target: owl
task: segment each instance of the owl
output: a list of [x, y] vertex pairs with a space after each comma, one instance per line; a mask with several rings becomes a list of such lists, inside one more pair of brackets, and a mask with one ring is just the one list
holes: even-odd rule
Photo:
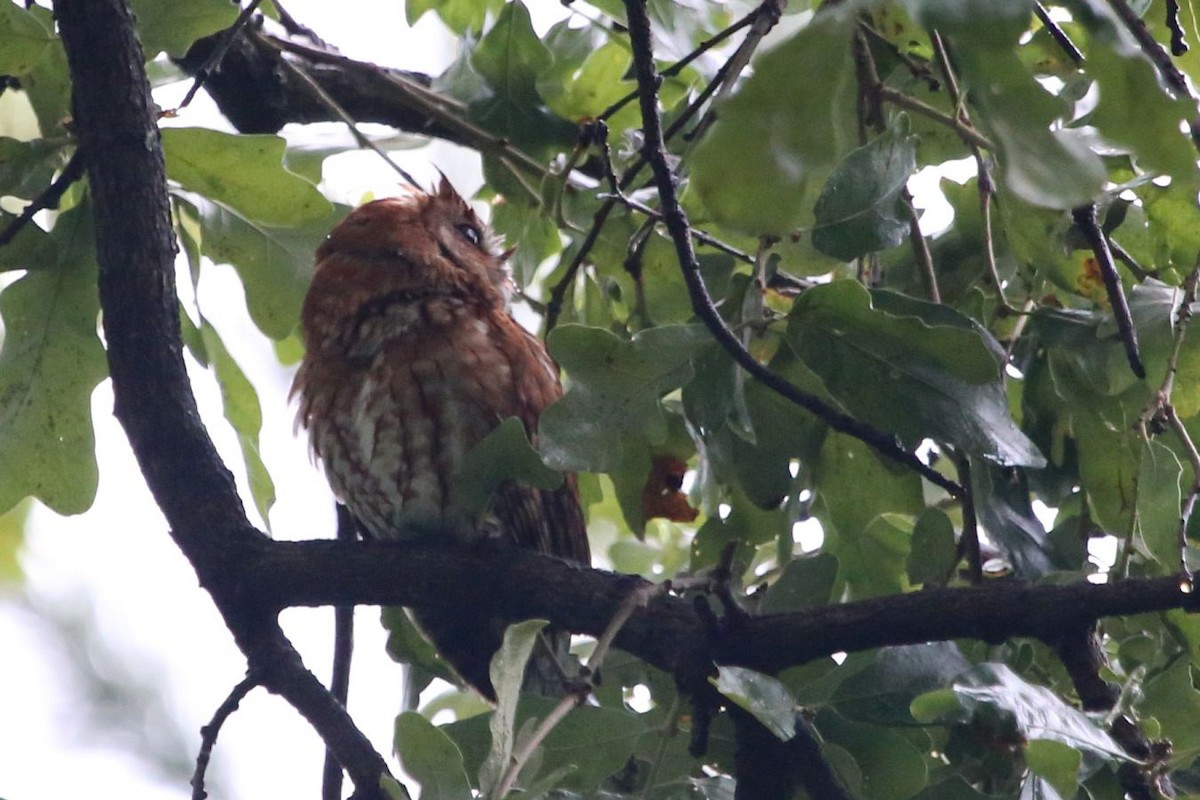
[[[306, 350], [291, 391], [299, 400], [298, 425], [305, 427], [333, 490], [372, 538], [387, 539], [423, 531], [427, 535], [466, 530], [583, 564], [590, 563], [588, 541], [574, 475], [553, 491], [511, 483], [499, 487], [485, 516], [460, 520], [451, 503], [452, 484], [466, 454], [503, 420], [516, 416], [535, 440], [539, 413], [562, 394], [557, 368], [539, 339], [522, 328], [510, 314], [511, 279], [498, 243], [444, 177], [435, 191], [367, 202], [340, 222], [317, 249], [314, 277], [302, 308], [301, 325]], [[489, 663], [502, 638], [503, 624], [485, 615], [430, 606], [415, 616], [442, 655], [468, 683], [490, 696]]]

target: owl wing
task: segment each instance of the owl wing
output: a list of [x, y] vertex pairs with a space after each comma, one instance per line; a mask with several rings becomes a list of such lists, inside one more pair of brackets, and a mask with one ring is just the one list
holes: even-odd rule
[[[491, 510], [513, 541], [519, 546], [586, 564], [591, 562], [585, 522], [575, 475], [567, 474], [560, 488], [548, 490], [515, 483], [506, 484], [497, 490]], [[511, 348], [508, 361], [513, 365], [516, 407], [513, 411], [523, 422], [532, 441], [536, 442], [538, 420], [543, 409], [563, 395], [557, 368], [540, 339], [526, 331], [506, 316], [506, 349]]]
[[574, 475], [569, 475], [562, 486], [554, 490], [546, 490], [515, 483], [506, 484], [498, 489], [493, 500], [492, 512], [505, 531], [518, 546], [586, 564], [590, 562], [590, 554], [583, 515]]

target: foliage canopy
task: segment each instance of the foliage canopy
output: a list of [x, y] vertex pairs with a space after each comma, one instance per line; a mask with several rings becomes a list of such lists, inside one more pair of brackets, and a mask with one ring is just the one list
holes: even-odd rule
[[[479, 151], [487, 184], [477, 198], [515, 251], [513, 274], [566, 376], [568, 394], [543, 417], [536, 449], [508, 425], [481, 450], [464, 480], [476, 503], [501, 476], [555, 482], [548, 469], [578, 471], [600, 555], [618, 572], [691, 583], [718, 636], [744, 613], [800, 616], [814, 608], [945, 587], [1010, 587], [1017, 617], [1023, 588], [1185, 575], [1200, 466], [1200, 337], [1188, 335], [1199, 257], [1197, 55], [1179, 42], [1197, 24], [1191, 4], [1087, 0], [902, 0], [806, 5], [628, 2], [649, 12], [651, 42], [616, 0], [579, 1], [539, 36], [523, 2], [409, 1], [409, 21], [431, 13], [465, 42], [454, 65], [431, 80], [351, 62], [308, 41], [270, 1], [230, 48], [227, 61], [256, 51], [279, 76], [312, 76], [272, 90], [282, 121], [385, 116], [373, 86], [445, 137]], [[1199, 793], [1200, 624], [1178, 607], [999, 642], [985, 629], [882, 648], [886, 634], [844, 653], [797, 658], [773, 676], [744, 667], [735, 653], [709, 676], [710, 695], [623, 651], [608, 656], [593, 698], [557, 723], [517, 775], [509, 765], [553, 702], [503, 696], [497, 710], [470, 717], [471, 701], [451, 694], [397, 716], [395, 751], [424, 798], [464, 798], [517, 785], [532, 796], [731, 797], [817, 796], [936, 800], [981, 797], [1108, 798]], [[93, 198], [78, 166], [106, 155], [76, 149], [67, 54], [49, 9], [0, 2], [0, 319], [0, 512], [31, 495], [62, 514], [86, 511], [97, 489], [88, 395], [108, 372], [99, 334]], [[321, 162], [338, 152], [259, 129], [230, 133], [186, 125], [162, 130], [173, 229], [192, 281], [219, 262], [237, 268], [253, 320], [287, 364], [298, 356], [297, 319], [316, 244], [346, 209], [321, 194]], [[158, 83], [186, 79], [238, 14], [225, 0], [136, 0], [137, 32]], [[199, 309], [180, 309], [184, 343], [220, 382], [227, 423], [237, 430], [254, 503], [265, 519], [274, 501], [274, 481], [258, 450], [263, 411], [250, 381]], [[446, 671], [396, 615], [390, 649], [421, 684]], [[952, 215], [935, 231], [908, 189], [921, 169], [935, 169]], [[496, 666], [497, 686], [515, 688], [538, 626], [517, 624]], [[25, 203], [42, 202], [57, 175], [59, 210], [39, 225], [15, 222]], [[208, 81], [229, 119], [240, 118], [221, 66]], [[784, 758], [758, 774], [753, 749]], [[657, 142], [648, 108], [661, 115], [667, 145]], [[1100, 542], [1116, 554], [1102, 564], [1088, 552]], [[663, 79], [651, 80], [648, 45]]]

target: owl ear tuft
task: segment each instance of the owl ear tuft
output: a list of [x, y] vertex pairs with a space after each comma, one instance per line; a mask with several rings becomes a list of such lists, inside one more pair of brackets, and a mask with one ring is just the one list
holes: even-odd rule
[[440, 179], [436, 192], [436, 196], [441, 199], [452, 200], [457, 200], [460, 202], [464, 202], [461, 197], [454, 188], [444, 173], [439, 168], [438, 172]]

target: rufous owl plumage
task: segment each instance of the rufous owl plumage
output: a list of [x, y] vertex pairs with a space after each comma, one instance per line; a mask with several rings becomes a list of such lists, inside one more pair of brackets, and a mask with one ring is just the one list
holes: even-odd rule
[[[304, 302], [301, 320], [306, 352], [291, 391], [300, 398], [298, 422], [308, 429], [312, 448], [321, 461], [336, 496], [345, 503], [370, 536], [385, 539], [449, 521], [452, 484], [466, 453], [506, 418], [517, 416], [533, 438], [541, 411], [562, 394], [557, 368], [539, 339], [522, 328], [509, 313], [511, 280], [498, 244], [444, 177], [436, 190], [369, 202], [347, 216], [317, 249], [313, 281]], [[588, 541], [574, 477], [570, 476], [558, 490], [544, 490], [509, 482], [496, 491], [486, 519], [450, 521], [496, 532], [516, 545], [588, 564]], [[432, 607], [419, 612], [418, 619], [442, 654], [470, 684], [489, 694], [488, 664], [503, 635], [498, 620]]]

